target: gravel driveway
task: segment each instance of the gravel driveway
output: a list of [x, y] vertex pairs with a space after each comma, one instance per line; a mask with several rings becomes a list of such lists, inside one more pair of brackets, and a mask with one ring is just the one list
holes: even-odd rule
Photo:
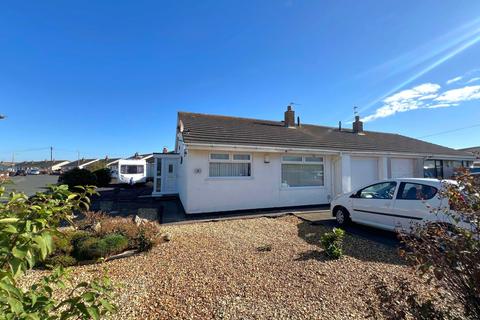
[[[377, 301], [373, 292], [371, 280], [374, 275], [388, 280], [399, 274], [408, 276], [409, 270], [399, 259], [394, 248], [354, 236], [347, 236], [345, 241], [345, 257], [336, 261], [328, 261], [317, 244], [320, 236], [331, 228], [319, 225], [312, 225], [293, 216], [276, 218], [261, 218], [180, 225], [162, 226], [162, 232], [170, 232], [172, 240], [158, 246], [148, 253], [99, 265], [76, 267], [73, 273], [76, 281], [85, 280], [101, 274], [104, 265], [115, 284], [119, 284], [117, 303], [120, 309], [114, 319], [357, 319], [366, 317], [369, 300]], [[34, 270], [28, 277], [38, 277], [42, 272]], [[258, 250], [271, 245], [271, 251]]]

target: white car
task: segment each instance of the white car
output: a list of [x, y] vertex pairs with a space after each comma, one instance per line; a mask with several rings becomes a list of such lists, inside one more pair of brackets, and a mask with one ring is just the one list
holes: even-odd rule
[[438, 196], [438, 192], [443, 188], [445, 183], [455, 183], [455, 181], [420, 178], [398, 178], [376, 182], [340, 196], [334, 199], [331, 204], [331, 212], [340, 226], [353, 222], [391, 231], [395, 231], [400, 229], [408, 231], [416, 223], [423, 223], [427, 221], [454, 224], [460, 227], [469, 228], [464, 222], [455, 223], [447, 213], [449, 209], [448, 199], [443, 199]]
[[40, 175], [40, 170], [35, 168], [31, 169], [28, 171], [29, 176], [30, 175]]

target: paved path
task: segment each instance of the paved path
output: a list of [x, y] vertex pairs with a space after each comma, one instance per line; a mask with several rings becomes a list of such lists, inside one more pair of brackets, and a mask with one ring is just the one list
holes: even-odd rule
[[26, 176], [17, 176], [11, 177], [13, 184], [6, 185], [7, 192], [12, 191], [24, 192], [29, 196], [33, 195], [37, 192], [41, 191], [45, 191], [48, 185], [52, 184], [56, 184], [58, 180], [58, 176], [52, 175], [28, 175]]
[[[392, 232], [382, 230], [358, 224], [353, 223], [343, 228], [346, 232], [354, 235], [368, 239], [375, 242], [387, 245], [392, 247], [396, 247], [400, 244], [396, 234]], [[335, 220], [331, 215], [330, 210], [318, 210], [320, 211], [307, 212], [303, 212], [295, 213], [296, 216], [313, 224], [320, 224], [333, 227], [337, 227]]]

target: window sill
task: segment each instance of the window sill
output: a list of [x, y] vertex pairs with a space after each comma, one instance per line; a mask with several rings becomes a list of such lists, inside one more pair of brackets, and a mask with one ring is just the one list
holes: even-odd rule
[[232, 180], [251, 180], [255, 179], [251, 176], [242, 176], [238, 177], [208, 177], [204, 180], [208, 181], [210, 180], [213, 181]]
[[282, 186], [281, 185], [280, 190], [288, 191], [299, 190], [317, 189], [326, 189], [326, 187], [324, 186], [310, 186], [292, 187], [288, 187]]

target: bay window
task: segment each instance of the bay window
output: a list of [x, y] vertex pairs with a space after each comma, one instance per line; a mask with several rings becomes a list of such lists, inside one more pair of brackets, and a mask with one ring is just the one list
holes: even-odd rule
[[211, 153], [209, 161], [209, 177], [251, 177], [251, 154], [229, 153]]
[[282, 186], [287, 187], [307, 187], [324, 186], [324, 168], [323, 157], [313, 156], [289, 156], [282, 156]]

